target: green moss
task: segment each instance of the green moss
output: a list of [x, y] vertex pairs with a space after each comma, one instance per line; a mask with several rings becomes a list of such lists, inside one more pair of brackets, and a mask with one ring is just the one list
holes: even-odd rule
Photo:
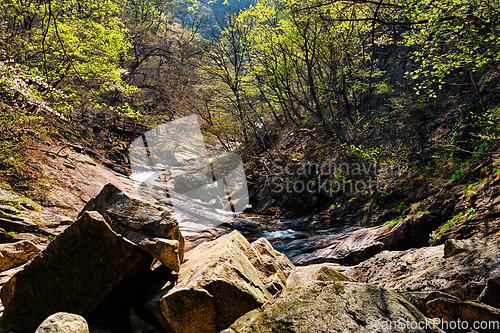
[[398, 223], [404, 219], [403, 217], [399, 217], [401, 218], [394, 219], [389, 221], [384, 224], [388, 226], [391, 228], [393, 227]]
[[439, 237], [443, 234], [444, 234], [447, 229], [453, 226], [458, 222], [459, 222], [461, 217], [465, 215], [468, 218], [465, 220], [469, 220], [473, 216], [475, 209], [474, 207], [470, 207], [464, 212], [460, 212], [455, 215], [451, 220], [449, 220], [437, 229], [432, 232], [430, 236], [429, 243], [431, 245], [435, 245], [436, 242]]

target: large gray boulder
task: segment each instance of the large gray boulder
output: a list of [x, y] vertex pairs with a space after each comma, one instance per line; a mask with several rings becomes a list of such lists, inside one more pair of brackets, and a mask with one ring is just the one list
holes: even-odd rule
[[[347, 333], [356, 332], [362, 333], [375, 332], [393, 333], [410, 332], [444, 332], [438, 328], [420, 329], [414, 329], [397, 326], [393, 323], [425, 323], [426, 319], [422, 313], [396, 292], [372, 285], [350, 282], [315, 281], [285, 289], [281, 294], [277, 295], [259, 309], [247, 313], [230, 326], [224, 333], [283, 332], [292, 333], [329, 332], [343, 332]], [[391, 322], [393, 327], [388, 327]]]
[[250, 244], [238, 231], [233, 232], [223, 236], [214, 241], [204, 243], [187, 253], [186, 258], [187, 262], [181, 266], [176, 285], [165, 285], [153, 295], [147, 305], [164, 327], [171, 332], [180, 333], [211, 333], [219, 332], [228, 327], [238, 318], [249, 311], [259, 307], [271, 296], [259, 277], [259, 273], [245, 253], [249, 250]]
[[119, 285], [126, 282], [128, 278], [144, 270], [148, 270], [153, 258], [141, 250], [131, 242], [115, 232], [98, 212], [87, 212], [54, 240], [46, 248], [8, 280], [0, 291], [0, 297], [5, 310], [0, 322], [0, 331], [33, 332], [42, 321], [50, 315], [62, 311], [83, 315], [90, 313], [105, 297]]
[[150, 254], [164, 265], [175, 271], [178, 271], [184, 255], [184, 240], [179, 230], [178, 223], [174, 215], [172, 207], [168, 206], [158, 206], [123, 191], [111, 184], [107, 184], [101, 191], [97, 197], [89, 201], [80, 214], [86, 211], [96, 210], [103, 216], [114, 231], [120, 234]]
[[50, 316], [42, 322], [35, 332], [36, 333], [89, 333], [89, 328], [87, 323], [85, 319], [78, 315], [63, 312], [59, 312], [54, 314]]

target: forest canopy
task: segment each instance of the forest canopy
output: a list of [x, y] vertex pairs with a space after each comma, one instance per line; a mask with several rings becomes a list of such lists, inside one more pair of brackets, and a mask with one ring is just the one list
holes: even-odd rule
[[[486, 141], [498, 140], [494, 124], [499, 110], [484, 97], [484, 85], [499, 73], [500, 49], [500, 1], [360, 0], [341, 1], [305, 0], [268, 0], [217, 2], [158, 0], [39, 0], [7, 0], [0, 3], [0, 92], [3, 114], [0, 126], [4, 137], [0, 154], [10, 151], [12, 140], [54, 118], [70, 120], [86, 129], [107, 128], [124, 135], [135, 136], [147, 129], [181, 116], [196, 113], [203, 122], [203, 129], [215, 144], [228, 150], [242, 144], [253, 151], [272, 151], [273, 145], [272, 134], [286, 130], [321, 131], [347, 154], [371, 160], [387, 156], [406, 158], [413, 138], [419, 136], [419, 121], [427, 119], [451, 97], [470, 90], [474, 100], [466, 111], [456, 111], [457, 120], [483, 124], [480, 129], [483, 142], [467, 148], [473, 150]], [[42, 131], [36, 129], [30, 139], [37, 138]], [[395, 124], [407, 123], [405, 129]]]

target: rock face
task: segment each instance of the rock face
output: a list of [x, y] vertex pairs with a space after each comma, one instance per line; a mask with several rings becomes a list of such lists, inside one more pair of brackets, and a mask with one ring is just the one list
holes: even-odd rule
[[108, 184], [102, 190], [96, 198], [89, 201], [80, 214], [86, 211], [96, 210], [103, 216], [114, 231], [122, 235], [158, 260], [164, 265], [177, 272], [184, 255], [184, 240], [179, 230], [177, 221], [173, 214], [173, 210], [163, 206], [157, 206], [134, 197], [125, 193], [112, 184]]
[[486, 246], [487, 244], [486, 242], [474, 239], [459, 240], [453, 239], [449, 239], [445, 241], [444, 248], [444, 256], [445, 258], [453, 256], [459, 253], [470, 251]]
[[153, 296], [147, 305], [164, 327], [171, 332], [178, 333], [218, 332], [226, 328], [242, 315], [260, 306], [271, 296], [259, 277], [259, 273], [245, 254], [251, 246], [248, 242], [239, 232], [235, 231], [212, 242], [206, 242], [186, 254], [186, 263], [182, 265], [178, 275], [178, 281], [174, 286], [170, 285], [165, 286]]
[[286, 287], [289, 288], [297, 286], [301, 284], [306, 283], [313, 281], [347, 281], [354, 282], [352, 279], [335, 270], [331, 268], [326, 265], [320, 264], [314, 265], [297, 267], [289, 276], [286, 282]]
[[267, 290], [273, 295], [283, 289], [286, 284], [287, 279], [290, 273], [295, 267], [286, 256], [276, 251], [271, 245], [268, 240], [264, 238], [261, 238], [251, 243], [250, 248], [245, 252], [253, 266], [257, 268], [259, 277], [264, 284]]
[[82, 315], [86, 315], [94, 308], [117, 286], [139, 270], [149, 268], [152, 258], [129, 241], [113, 231], [101, 215], [96, 212], [87, 212], [49, 244], [46, 249], [20, 270], [1, 288], [0, 295], [5, 310], [0, 322], [0, 330], [6, 331], [13, 330], [17, 332], [33, 332], [40, 323], [50, 315], [59, 311], [65, 311]]
[[[494, 241], [498, 239], [500, 235], [500, 185], [500, 173], [492, 172], [489, 177], [478, 183], [471, 183], [478, 179], [480, 169], [488, 165], [488, 160], [483, 160], [483, 163], [478, 161], [479, 165], [475, 169], [477, 173], [470, 179], [469, 187], [461, 193], [459, 192], [455, 197], [459, 199], [454, 205], [454, 209], [453, 214], [466, 211], [472, 207], [474, 207], [473, 213], [462, 223], [456, 223], [445, 230], [445, 232], [437, 240], [438, 243], [443, 243], [449, 239], [468, 239], [473, 238], [488, 241]], [[498, 162], [496, 162], [494, 168], [498, 168]]]
[[59, 312], [54, 314], [50, 316], [45, 320], [42, 323], [37, 329], [35, 333], [89, 333], [89, 329], [88, 325], [86, 321], [83, 317], [73, 314], [63, 312]]
[[327, 282], [316, 281], [306, 284], [302, 284], [293, 288], [287, 288], [278, 297], [276, 296], [268, 302], [260, 309], [252, 311], [239, 319], [228, 329], [223, 333], [284, 332], [294, 333], [325, 332], [398, 332], [444, 332], [439, 329], [420, 329], [406, 330], [393, 326], [385, 330], [389, 322], [405, 321], [420, 322], [425, 322], [425, 318], [421, 312], [409, 303], [400, 295], [395, 292], [375, 286], [350, 282]]
[[494, 280], [488, 280], [486, 286], [479, 297], [477, 301], [487, 304], [496, 308], [500, 308], [500, 283]]
[[[464, 321], [468, 323], [470, 327], [474, 327], [474, 322], [479, 321], [488, 322], [491, 327], [484, 329], [477, 329], [481, 332], [487, 332], [500, 331], [500, 310], [496, 308], [480, 303], [471, 301], [460, 301], [442, 298], [436, 298], [426, 303], [426, 312], [429, 317], [434, 318], [441, 318], [443, 321], [450, 322]], [[441, 328], [446, 329], [444, 325]]]
[[352, 228], [337, 231], [335, 234], [314, 236], [304, 239], [300, 239], [292, 241], [281, 247], [275, 245], [276, 249], [286, 254], [295, 265], [306, 265], [324, 262], [328, 262], [346, 264], [356, 264], [368, 259], [380, 252], [384, 250], [393, 250], [406, 249], [413, 246], [416, 247], [425, 246], [430, 232], [439, 226], [430, 214], [421, 214], [411, 218], [406, 218], [393, 226], [385, 225], [369, 228], [364, 228], [360, 229]]
[[465, 300], [476, 300], [483, 290], [489, 280], [499, 281], [500, 277], [500, 240], [472, 251], [463, 252], [447, 258], [443, 258], [443, 246], [390, 252], [385, 251], [355, 267], [348, 269], [345, 273], [361, 282], [376, 283], [387, 288], [391, 288], [400, 292], [413, 291], [442, 291]]
[[39, 253], [41, 249], [31, 242], [26, 240], [25, 240], [14, 243], [0, 244], [0, 272], [19, 266], [31, 259]]
[[426, 296], [419, 299], [417, 303], [417, 308], [424, 314], [428, 316], [429, 316], [428, 312], [427, 311], [427, 304], [432, 301], [438, 298], [451, 301], [456, 301], [460, 302], [459, 298], [442, 292], [436, 291], [437, 292], [432, 292], [427, 294]]
[[[417, 270], [422, 271], [426, 269], [431, 268], [433, 264], [441, 260], [443, 256], [443, 245], [423, 248], [419, 249], [412, 249], [404, 251], [384, 251], [369, 259], [355, 266], [347, 268], [344, 273], [348, 276], [360, 282], [378, 284], [384, 283], [404, 277], [416, 272]], [[402, 292], [407, 290], [399, 290]]]

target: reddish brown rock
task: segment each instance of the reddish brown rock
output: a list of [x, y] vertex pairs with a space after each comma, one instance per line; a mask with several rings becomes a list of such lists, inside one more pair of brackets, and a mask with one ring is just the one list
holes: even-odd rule
[[[472, 328], [475, 322], [484, 322], [494, 326], [484, 329], [477, 328], [476, 330], [480, 332], [496, 332], [500, 331], [500, 309], [494, 308], [485, 304], [471, 301], [462, 301], [438, 297], [427, 302], [425, 306], [427, 315], [432, 318], [439, 318], [448, 323], [460, 321], [468, 323], [468, 327]], [[443, 323], [442, 328], [446, 330], [453, 327], [448, 327]]]
[[31, 259], [39, 253], [41, 249], [31, 242], [26, 240], [24, 240], [14, 243], [0, 244], [0, 272], [19, 266]]

